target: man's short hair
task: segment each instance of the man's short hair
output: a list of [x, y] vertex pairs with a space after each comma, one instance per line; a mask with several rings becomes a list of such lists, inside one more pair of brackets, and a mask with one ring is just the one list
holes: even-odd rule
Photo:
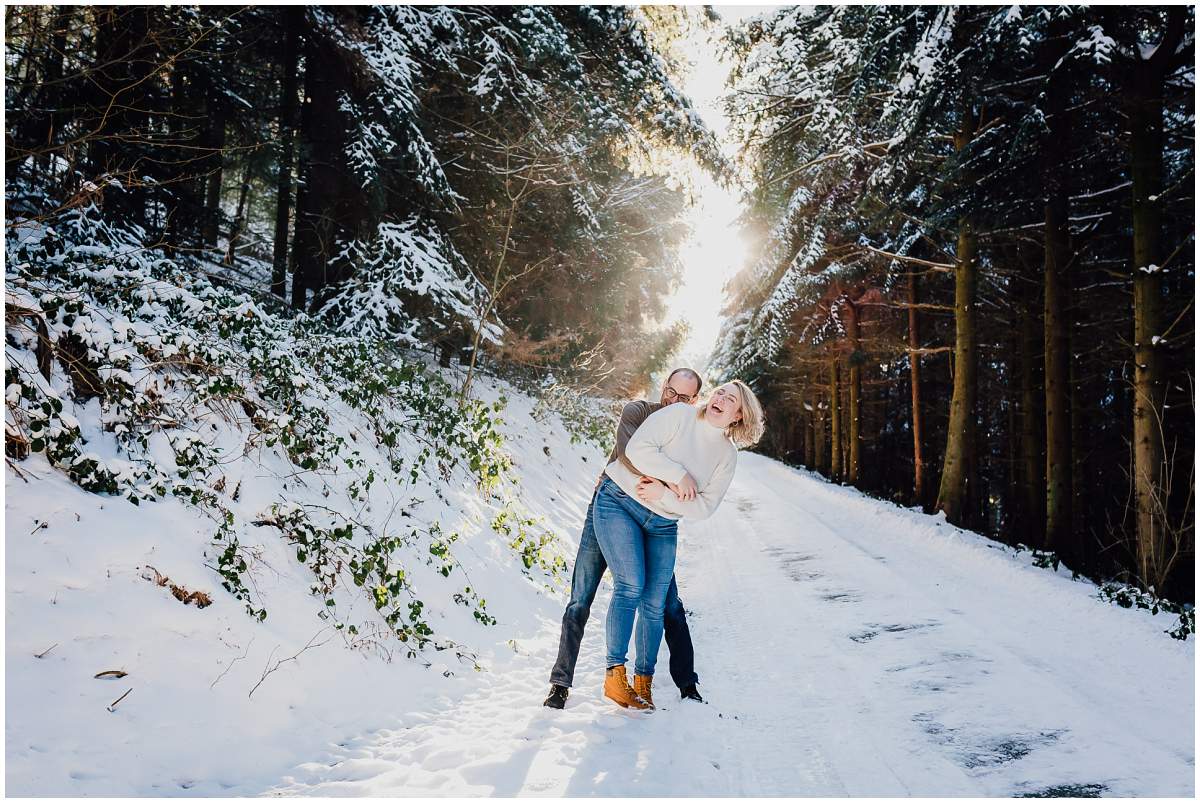
[[673, 377], [679, 374], [685, 375], [685, 377], [689, 377], [695, 381], [697, 385], [696, 395], [698, 395], [702, 389], [703, 381], [700, 375], [692, 369], [685, 367], [673, 369], [664, 382], [669, 383]]

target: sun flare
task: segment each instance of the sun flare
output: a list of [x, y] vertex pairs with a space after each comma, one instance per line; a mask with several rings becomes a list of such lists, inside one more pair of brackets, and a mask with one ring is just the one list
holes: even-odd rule
[[[681, 320], [688, 322], [689, 333], [675, 361], [704, 371], [723, 322], [721, 311], [725, 302], [724, 287], [745, 264], [747, 246], [737, 221], [742, 209], [737, 187], [722, 187], [703, 171], [693, 168], [689, 177], [694, 199], [690, 217], [691, 233], [679, 250], [683, 268], [680, 284], [669, 301], [668, 324]], [[727, 158], [733, 159], [736, 149], [728, 137], [729, 122], [721, 102], [730, 66], [719, 58], [719, 50], [710, 43], [703, 32], [694, 32], [690, 51], [695, 56], [685, 86], [698, 111], [718, 137]], [[771, 8], [770, 6], [716, 6], [726, 23], [731, 23]]]
[[669, 320], [685, 320], [689, 327], [689, 333], [678, 357], [702, 370], [720, 331], [725, 284], [743, 267], [747, 249], [736, 222], [740, 206], [732, 193], [707, 180], [698, 185], [698, 193], [691, 217], [692, 232], [680, 251], [683, 270], [680, 283], [669, 302]]

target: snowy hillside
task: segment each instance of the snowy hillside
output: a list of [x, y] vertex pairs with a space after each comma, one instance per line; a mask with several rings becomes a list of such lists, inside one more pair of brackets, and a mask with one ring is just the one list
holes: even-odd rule
[[369, 722], [390, 723], [395, 712], [420, 709], [488, 667], [496, 650], [507, 651], [527, 610], [562, 587], [569, 554], [560, 534], [576, 528], [588, 488], [577, 479], [599, 473], [600, 450], [571, 444], [572, 425], [505, 382], [480, 377], [465, 403], [457, 397], [461, 379], [385, 342], [335, 332], [304, 316], [282, 316], [261, 301], [209, 282], [203, 264], [182, 265], [152, 254], [83, 210], [62, 230], [28, 226], [8, 242], [6, 384], [7, 783], [15, 794], [244, 793], [270, 786], [292, 764], [329, 741], [332, 729], [353, 733]]
[[[549, 612], [560, 606], [560, 579], [526, 569], [519, 554], [491, 527], [495, 514], [466, 482], [450, 483], [409, 509], [391, 511], [391, 500], [378, 501], [381, 514], [414, 524], [441, 522], [445, 533], [459, 533], [451, 554], [456, 563], [447, 578], [418, 558], [432, 543], [414, 544], [405, 567], [427, 608], [426, 619], [437, 638], [453, 640], [463, 650], [428, 648], [408, 660], [400, 643], [360, 627], [358, 638], [336, 631], [322, 616], [322, 600], [308, 592], [313, 577], [271, 527], [258, 528], [252, 583], [269, 615], [262, 623], [250, 618], [204, 561], [215, 524], [196, 509], [174, 498], [135, 506], [124, 500], [83, 492], [37, 459], [7, 475], [6, 527], [7, 635], [7, 787], [10, 794], [118, 795], [249, 794], [265, 790], [301, 760], [365, 731], [396, 726], [398, 716], [434, 707], [466, 694], [527, 636], [531, 611]], [[577, 529], [602, 454], [592, 446], [572, 445], [561, 427], [534, 421], [532, 400], [501, 384], [488, 381], [478, 391], [490, 401], [503, 391], [510, 399], [505, 433], [533, 516], [543, 518], [547, 531], [567, 533]], [[271, 505], [275, 480], [252, 463], [226, 484], [243, 483], [240, 507], [250, 515]], [[486, 627], [450, 599], [469, 583], [497, 623]], [[183, 603], [154, 581], [156, 572], [189, 591], [205, 592], [214, 602], [205, 608]], [[365, 599], [347, 602], [344, 618], [368, 617], [372, 610]], [[120, 679], [92, 677], [108, 669], [129, 673]], [[129, 689], [133, 690], [110, 712], [107, 707]]]

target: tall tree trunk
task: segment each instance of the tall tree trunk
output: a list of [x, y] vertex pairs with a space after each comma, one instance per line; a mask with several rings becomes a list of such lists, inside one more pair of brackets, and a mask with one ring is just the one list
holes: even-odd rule
[[1040, 318], [1041, 300], [1038, 296], [1038, 285], [1028, 281], [1021, 295], [1018, 317], [1019, 334], [1020, 416], [1020, 491], [1019, 498], [1021, 530], [1028, 533], [1021, 541], [1040, 548], [1045, 548], [1045, 479], [1043, 391], [1039, 369], [1043, 359], [1044, 342]]
[[142, 185], [141, 157], [142, 145], [136, 144], [145, 134], [147, 99], [138, 90], [157, 66], [150, 42], [151, 7], [97, 6], [94, 11], [96, 23], [96, 67], [89, 76], [84, 126], [94, 131], [87, 138], [88, 160], [96, 180], [105, 174], [119, 182], [120, 186], [110, 185], [104, 190], [104, 207], [114, 218], [137, 225], [144, 225], [146, 193]]
[[[296, 192], [294, 231], [289, 256], [289, 271], [292, 277], [291, 292], [291, 305], [294, 309], [301, 310], [305, 308], [308, 285], [308, 274], [312, 269], [313, 253], [309, 249], [315, 247], [316, 239], [301, 210], [308, 208], [308, 160], [306, 154], [306, 149], [302, 147], [299, 154], [296, 173], [298, 181]], [[303, 120], [309, 116], [309, 103], [302, 105], [302, 129], [307, 125]]]
[[292, 195], [292, 171], [295, 158], [295, 149], [299, 45], [298, 41], [305, 11], [302, 7], [288, 6], [280, 13], [284, 29], [280, 63], [282, 67], [279, 126], [280, 136], [278, 163], [277, 195], [271, 292], [282, 299], [285, 295], [286, 277], [288, 265], [289, 241]]
[[[1086, 430], [1088, 416], [1085, 412], [1084, 400], [1088, 398], [1084, 384], [1086, 380], [1077, 354], [1072, 353], [1069, 365], [1069, 401], [1071, 412], [1071, 495], [1072, 499], [1071, 506], [1072, 516], [1070, 529], [1071, 537], [1063, 553], [1063, 559], [1076, 571], [1087, 571], [1086, 556], [1085, 509], [1087, 477], [1085, 447], [1087, 443]], [[1072, 282], [1068, 289], [1069, 296], [1075, 298], [1075, 288]], [[1072, 305], [1070, 319], [1076, 320], [1077, 314]], [[1073, 351], [1075, 338], [1071, 336], [1069, 346]]]
[[203, 211], [202, 199], [204, 182], [201, 166], [205, 160], [196, 158], [198, 144], [203, 145], [203, 136], [197, 137], [198, 115], [195, 93], [198, 81], [191, 60], [181, 59], [174, 63], [170, 77], [171, 113], [168, 122], [175, 164], [164, 168], [172, 174], [167, 180], [169, 184], [168, 218], [166, 236], [168, 247], [195, 247], [202, 229]]
[[1161, 508], [1164, 471], [1163, 404], [1166, 389], [1163, 365], [1156, 338], [1163, 333], [1163, 271], [1158, 268], [1163, 259], [1158, 237], [1162, 231], [1162, 213], [1158, 198], [1163, 186], [1163, 79], [1150, 65], [1138, 64], [1132, 83], [1133, 97], [1130, 106], [1130, 173], [1133, 179], [1133, 318], [1134, 408], [1133, 417], [1134, 495], [1138, 525], [1138, 575], [1146, 585], [1155, 585], [1163, 559], [1164, 525]]
[[790, 417], [789, 429], [788, 458], [789, 463], [796, 462], [803, 463], [804, 453], [804, 438], [807, 428], [803, 409], [801, 408]]
[[1044, 241], [1044, 332], [1046, 443], [1046, 545], [1048, 549], [1065, 552], [1070, 550], [1072, 534], [1072, 466], [1070, 388], [1070, 337], [1068, 272], [1071, 260], [1068, 195], [1062, 168], [1065, 155], [1062, 145], [1071, 132], [1066, 117], [1064, 98], [1052, 98], [1048, 105], [1055, 111], [1048, 116], [1049, 132], [1043, 145]]
[[238, 242], [246, 227], [247, 206], [251, 184], [251, 169], [248, 162], [243, 169], [243, 173], [233, 227], [231, 231], [224, 262], [227, 266], [234, 267], [236, 260], [236, 250]]
[[[816, 435], [816, 408], [815, 403], [809, 403], [806, 399], [805, 404], [807, 408], [803, 416], [804, 426], [803, 436], [804, 464], [808, 469], [815, 469]], [[806, 391], [805, 396], [810, 396]]]
[[859, 334], [859, 311], [852, 300], [847, 299], [847, 330], [851, 347], [851, 353], [849, 359], [849, 376], [848, 391], [849, 401], [848, 466], [848, 479], [851, 485], [857, 486], [860, 479], [861, 434], [861, 372], [864, 359]]
[[226, 140], [226, 104], [215, 90], [210, 90], [207, 110], [209, 127], [207, 146], [209, 153], [207, 164], [205, 212], [205, 223], [203, 235], [203, 243], [206, 248], [215, 249], [218, 243], [221, 214], [220, 200], [224, 165], [224, 152]]
[[842, 445], [840, 403], [840, 365], [839, 358], [835, 355], [830, 362], [830, 401], [831, 445], [830, 478], [838, 482], [842, 480]]
[[[966, 513], [967, 483], [978, 481], [968, 475], [975, 443], [975, 401], [977, 364], [975, 323], [976, 319], [975, 302], [977, 279], [977, 235], [972, 217], [968, 214], [960, 218], [956, 252], [955, 283], [955, 327], [954, 378], [945, 455], [936, 508], [944, 512], [947, 520], [955, 524], [962, 524]], [[967, 113], [960, 129], [953, 137], [956, 150], [962, 151], [973, 138], [978, 122], [973, 110]]]
[[908, 286], [908, 333], [910, 372], [914, 478], [913, 497], [916, 504], [925, 505], [925, 474], [922, 450], [923, 424], [923, 417], [921, 405], [921, 385], [920, 381], [921, 367], [919, 351], [920, 345], [918, 312], [916, 308], [918, 301], [918, 287], [916, 274], [910, 272]]
[[304, 102], [300, 105], [299, 154], [297, 174], [299, 184], [296, 197], [294, 229], [290, 259], [292, 275], [291, 305], [298, 310], [306, 309], [308, 289], [315, 288], [315, 277], [320, 267], [321, 258], [319, 226], [320, 218], [320, 204], [312, 202], [316, 191], [311, 191], [315, 142], [314, 131], [317, 127], [316, 110], [312, 101], [319, 61], [319, 50], [313, 40], [314, 36], [310, 31], [305, 38]]
[[[1006, 425], [1004, 443], [1006, 453], [1004, 464], [1004, 490], [999, 499], [1000, 508], [999, 525], [1002, 538], [1006, 543], [1011, 543], [1021, 518], [1020, 507], [1021, 494], [1020, 473], [1021, 468], [1020, 453], [1021, 443], [1019, 435], [1019, 389], [1009, 389], [1006, 400]], [[1018, 373], [1019, 349], [1019, 328], [1014, 321], [1011, 329], [1010, 362], [1007, 370], [1013, 374]]]
[[[348, 122], [340, 107], [341, 96], [356, 86], [355, 68], [337, 45], [311, 32], [306, 36], [304, 92], [300, 139], [304, 164], [303, 185], [297, 200], [294, 245], [296, 267], [293, 282], [293, 301], [314, 310], [323, 302], [323, 290], [349, 277], [354, 269], [347, 259], [338, 259], [346, 244], [373, 228], [370, 211], [362, 184], [347, 162]], [[345, 15], [340, 24], [348, 26], [359, 24], [361, 11], [353, 6], [332, 7], [331, 13]], [[313, 297], [305, 302], [306, 291], [313, 291]]]
[[828, 465], [825, 458], [827, 453], [826, 448], [826, 411], [820, 403], [820, 391], [814, 391], [814, 410], [815, 420], [814, 443], [814, 469], [819, 472], [828, 472]]
[[842, 481], [846, 480], [849, 467], [849, 391], [846, 379], [849, 370], [842, 370], [839, 375], [840, 387], [840, 432]]
[[1131, 143], [1130, 158], [1132, 193], [1134, 324], [1134, 411], [1133, 418], [1134, 482], [1137, 529], [1136, 549], [1139, 577], [1144, 583], [1162, 589], [1170, 563], [1164, 514], [1164, 438], [1162, 419], [1165, 390], [1165, 371], [1157, 340], [1163, 334], [1161, 248], [1161, 200], [1163, 168], [1163, 84], [1184, 30], [1184, 9], [1171, 8], [1163, 40], [1148, 59], [1136, 55], [1128, 88]]

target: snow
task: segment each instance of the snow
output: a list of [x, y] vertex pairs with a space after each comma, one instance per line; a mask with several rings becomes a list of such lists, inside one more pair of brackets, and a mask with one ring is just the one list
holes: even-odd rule
[[[399, 643], [362, 631], [357, 650], [346, 646], [351, 639], [324, 621], [321, 600], [308, 592], [314, 577], [272, 527], [247, 528], [242, 544], [257, 556], [251, 584], [270, 614], [261, 624], [248, 615], [211, 569], [213, 523], [200, 510], [170, 496], [134, 507], [123, 498], [86, 493], [36, 454], [6, 476], [7, 683], [6, 780], [10, 795], [243, 795], [264, 791], [303, 758], [369, 729], [394, 725], [397, 712], [418, 711], [444, 697], [462, 696], [475, 687], [475, 679], [520, 631], [525, 609], [549, 590], [546, 576], [524, 570], [518, 553], [488, 525], [495, 513], [461, 474], [404, 502], [403, 512], [379, 493], [355, 511], [345, 495], [310, 479], [311, 489], [281, 473], [268, 453], [224, 464], [231, 489], [237, 481], [241, 501], [230, 508], [241, 518], [269, 508], [289, 490], [310, 508], [326, 502], [359, 517], [374, 504], [381, 516], [442, 526], [441, 532], [462, 534], [446, 576], [417, 560], [426, 547], [420, 542], [406, 565], [439, 641], [460, 645], [458, 650], [427, 649], [405, 659]], [[507, 437], [523, 446], [514, 455], [528, 488], [521, 494], [531, 514], [552, 531], [570, 531], [591, 487], [573, 481], [600, 469], [597, 449], [570, 443], [562, 422], [542, 424], [533, 400], [500, 381], [480, 379], [475, 394], [492, 403], [502, 394], [511, 400]], [[500, 624], [485, 628], [449, 596], [470, 582]], [[155, 571], [186, 589], [206, 592], [214, 603], [204, 608], [181, 604], [168, 590], [144, 579]], [[341, 617], [368, 616], [360, 604], [337, 599]], [[94, 404], [80, 415], [94, 444], [98, 414]], [[94, 679], [98, 672], [116, 669], [129, 673], [122, 679]], [[107, 707], [129, 688], [133, 691], [110, 712]], [[163, 464], [175, 459], [169, 446]], [[257, 531], [260, 543], [244, 540]], [[188, 441], [193, 433], [172, 433]]]
[[[666, 688], [657, 692], [661, 710], [649, 715], [624, 713], [601, 699], [602, 628], [594, 618], [587, 633], [576, 687], [563, 713], [541, 709], [539, 680], [553, 659], [558, 608], [541, 606], [535, 635], [474, 693], [315, 757], [270, 791], [283, 794], [606, 795], [1005, 796], [1074, 785], [1111, 795], [1192, 795], [1193, 647], [1164, 638], [1153, 620], [1097, 605], [1093, 586], [1026, 565], [987, 540], [912, 511], [897, 509], [754, 455], [747, 455], [724, 507], [712, 520], [682, 528], [679, 575], [697, 649], [701, 687], [711, 704], [680, 703]], [[603, 612], [606, 595], [592, 609]]]
[[1077, 40], [1073, 50], [1090, 56], [1094, 63], [1100, 65], [1111, 63], [1113, 54], [1119, 49], [1115, 40], [1106, 33], [1100, 25], [1091, 25], [1088, 30], [1088, 38]]
[[[195, 558], [213, 526], [194, 509], [170, 498], [135, 508], [122, 499], [85, 494], [33, 457], [7, 477], [7, 789], [13, 795], [793, 795], [918, 795], [1007, 796], [1071, 785], [1118, 796], [1192, 796], [1195, 641], [1178, 642], [1163, 635], [1166, 619], [1101, 603], [1093, 584], [1029, 565], [1029, 557], [917, 511], [899, 508], [753, 454], [743, 454], [733, 486], [715, 517], [681, 527], [678, 575], [695, 642], [700, 686], [710, 704], [680, 703], [664, 671], [656, 691], [659, 711], [635, 715], [602, 699], [604, 584], [586, 633], [575, 686], [564, 712], [540, 707], [557, 642], [564, 592], [524, 580], [492, 535], [466, 530], [463, 564], [500, 624], [470, 633], [482, 671], [437, 652], [390, 663], [345, 648], [316, 617], [299, 564], [274, 555], [258, 581], [273, 614], [262, 624], [252, 621]], [[479, 385], [485, 399], [502, 392], [511, 400], [505, 430], [529, 505], [568, 541], [575, 538], [601, 459], [596, 447], [570, 444], [559, 421], [534, 419], [533, 400], [494, 380]], [[183, 587], [210, 592], [214, 604], [200, 610], [141, 577], [150, 565]], [[474, 491], [446, 486], [447, 510], [469, 511]], [[122, 679], [93, 679], [110, 668], [130, 673]], [[111, 713], [105, 708], [132, 688]]]
[[[412, 346], [421, 343], [415, 334], [422, 325], [429, 326], [455, 319], [473, 320], [477, 317], [476, 302], [486, 291], [476, 278], [463, 279], [468, 273], [465, 259], [433, 224], [417, 219], [409, 219], [400, 224], [383, 222], [368, 242], [355, 241], [346, 245], [334, 260], [356, 265], [355, 275], [341, 286], [338, 297], [321, 310], [320, 315], [346, 333], [393, 337]], [[436, 310], [423, 321], [414, 316], [401, 299], [414, 293], [434, 301]], [[496, 341], [502, 329], [492, 322], [483, 322], [484, 333], [489, 341]]]
[[[1072, 196], [1072, 200], [1081, 200], [1095, 198], [1113, 192], [1125, 189], [1132, 186], [1132, 181], [1124, 181], [1110, 187], [1092, 192], [1088, 192]], [[1151, 201], [1156, 200], [1156, 196], [1150, 196]]]

